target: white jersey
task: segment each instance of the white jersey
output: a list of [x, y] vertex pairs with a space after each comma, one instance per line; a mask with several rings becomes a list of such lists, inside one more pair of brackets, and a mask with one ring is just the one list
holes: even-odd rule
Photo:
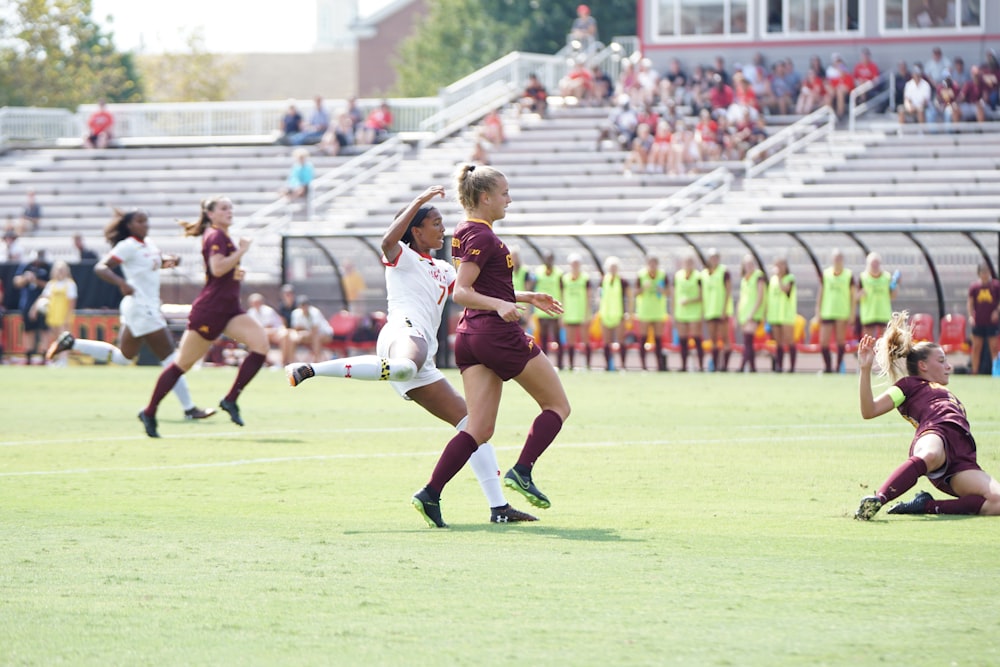
[[161, 252], [148, 239], [142, 241], [134, 237], [129, 237], [116, 244], [111, 251], [111, 256], [120, 262], [123, 270], [126, 282], [134, 289], [134, 300], [145, 305], [159, 309], [160, 301], [160, 284]]
[[[422, 334], [436, 351], [437, 333], [446, 301], [453, 288], [456, 276], [452, 263], [420, 254], [403, 243], [399, 242], [400, 253], [394, 262], [383, 261], [386, 267], [385, 275], [388, 306], [387, 323], [397, 323], [407, 321]], [[429, 351], [429, 357], [434, 355]]]

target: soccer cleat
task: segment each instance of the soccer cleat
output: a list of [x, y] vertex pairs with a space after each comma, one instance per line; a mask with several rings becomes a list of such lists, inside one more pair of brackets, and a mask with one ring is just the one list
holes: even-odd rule
[[882, 502], [875, 496], [865, 496], [861, 501], [855, 515], [855, 520], [860, 520], [867, 521], [873, 518], [882, 507]]
[[219, 404], [220, 408], [229, 414], [232, 422], [240, 426], [244, 426], [244, 422], [241, 418], [239, 409], [237, 405], [234, 401], [229, 401], [222, 399]]
[[191, 420], [204, 419], [213, 416], [217, 411], [213, 408], [203, 409], [196, 407], [190, 409], [185, 411], [185, 420]]
[[151, 438], [158, 438], [160, 437], [157, 430], [157, 422], [155, 417], [147, 415], [143, 409], [138, 414], [139, 420], [143, 423], [147, 436]]
[[50, 345], [45, 354], [46, 361], [51, 361], [57, 355], [63, 352], [71, 350], [75, 342], [75, 338], [69, 331], [64, 332]]
[[518, 510], [507, 504], [506, 506], [497, 508], [491, 508], [491, 513], [490, 522], [494, 523], [533, 522], [539, 519], [527, 513]]
[[302, 383], [304, 380], [315, 376], [315, 372], [310, 364], [300, 363], [293, 363], [285, 366], [284, 368], [288, 382], [291, 387], [295, 387]]
[[551, 504], [549, 500], [534, 484], [530, 476], [524, 476], [520, 474], [512, 468], [504, 475], [504, 485], [516, 491], [525, 497], [531, 505], [544, 509], [550, 508]]
[[933, 500], [933, 496], [929, 493], [925, 491], [920, 491], [910, 502], [900, 502], [892, 506], [887, 512], [889, 514], [926, 514], [927, 505]]
[[444, 522], [441, 514], [439, 501], [434, 501], [425, 487], [412, 496], [412, 505], [427, 523], [429, 527], [446, 528], [447, 524]]

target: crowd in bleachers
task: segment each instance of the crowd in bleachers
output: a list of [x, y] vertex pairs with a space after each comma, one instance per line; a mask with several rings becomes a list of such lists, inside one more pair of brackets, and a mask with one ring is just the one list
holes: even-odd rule
[[383, 142], [388, 138], [393, 122], [393, 116], [388, 102], [384, 101], [365, 116], [358, 106], [356, 98], [350, 98], [344, 108], [337, 111], [333, 120], [321, 96], [316, 96], [313, 109], [306, 120], [298, 109], [294, 101], [289, 101], [289, 106], [280, 121], [278, 143], [297, 146], [316, 145], [327, 155], [335, 156], [346, 149], [368, 146]]

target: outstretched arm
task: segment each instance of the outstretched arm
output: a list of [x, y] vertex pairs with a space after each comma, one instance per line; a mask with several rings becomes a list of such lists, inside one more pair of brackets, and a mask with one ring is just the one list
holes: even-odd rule
[[888, 392], [881, 394], [878, 398], [874, 398], [871, 385], [871, 371], [874, 360], [874, 347], [875, 339], [869, 335], [864, 335], [859, 343], [858, 351], [859, 373], [859, 386], [860, 408], [861, 414], [864, 419], [871, 419], [882, 415], [892, 410], [895, 406], [893, 399]]
[[503, 320], [510, 322], [517, 321], [520, 317], [520, 310], [516, 303], [507, 302], [501, 299], [480, 294], [474, 289], [473, 284], [478, 277], [481, 270], [479, 266], [473, 262], [461, 262], [458, 269], [453, 297], [454, 302], [464, 307], [479, 310], [495, 310]]
[[399, 243], [417, 212], [422, 206], [437, 196], [444, 197], [445, 191], [444, 186], [436, 185], [427, 189], [412, 201], [400, 215], [396, 217], [392, 224], [384, 234], [381, 243], [381, 248], [384, 256], [390, 263], [395, 261], [400, 252]]

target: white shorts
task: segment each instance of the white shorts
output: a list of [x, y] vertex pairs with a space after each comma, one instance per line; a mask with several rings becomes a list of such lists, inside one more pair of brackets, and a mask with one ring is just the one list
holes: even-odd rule
[[428, 344], [428, 355], [423, 365], [412, 379], [404, 382], [389, 382], [400, 396], [407, 400], [412, 400], [407, 395], [409, 391], [432, 384], [444, 379], [444, 376], [436, 366], [435, 359], [437, 348], [437, 341], [435, 337], [430, 338], [423, 332], [404, 321], [387, 322], [378, 335], [376, 347], [376, 353], [383, 358], [387, 358], [391, 344], [402, 336], [419, 338], [425, 340]]
[[127, 327], [133, 337], [139, 338], [168, 327], [167, 322], [162, 314], [158, 303], [152, 304], [140, 301], [130, 295], [124, 297], [120, 304], [120, 320], [123, 327]]

